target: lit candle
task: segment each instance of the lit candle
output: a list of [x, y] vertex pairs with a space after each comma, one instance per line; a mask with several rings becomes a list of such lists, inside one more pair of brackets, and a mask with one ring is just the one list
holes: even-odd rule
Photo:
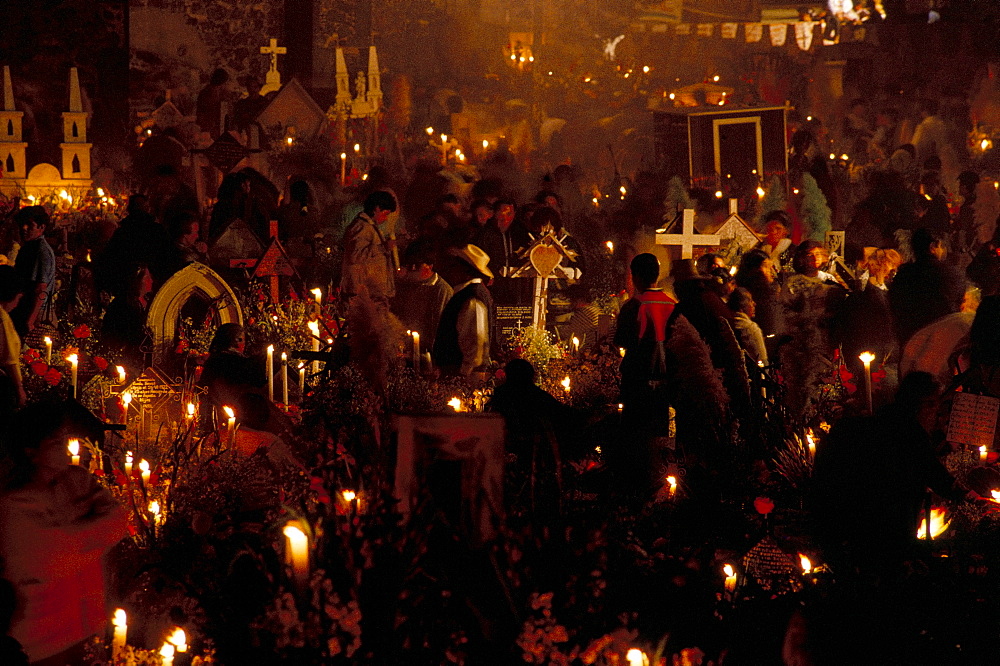
[[143, 486], [148, 485], [151, 475], [150, 465], [145, 459], [141, 459], [139, 463], [139, 467], [141, 474], [141, 478]]
[[640, 649], [636, 648], [632, 648], [627, 651], [626, 656], [627, 666], [649, 666], [649, 660], [647, 655]]
[[416, 331], [412, 332], [413, 347], [412, 351], [413, 367], [415, 372], [419, 374], [420, 372], [420, 334]]
[[127, 639], [127, 616], [124, 609], [119, 608], [115, 610], [112, 621], [114, 628], [112, 647], [112, 663], [118, 665], [123, 659], [123, 654]]
[[125, 473], [127, 477], [131, 477], [133, 466], [133, 453], [127, 450], [125, 458]]
[[189, 402], [186, 409], [186, 418], [189, 422], [193, 422], [196, 412], [196, 408], [194, 404]]
[[305, 376], [306, 378], [305, 363], [301, 361], [298, 367], [299, 375], [299, 385], [300, 395], [303, 399], [305, 395]]
[[666, 477], [666, 481], [668, 485], [668, 494], [669, 498], [674, 498], [676, 494], [677, 490], [677, 480], [675, 476], [671, 475]]
[[875, 359], [875, 355], [871, 351], [866, 351], [859, 354], [859, 359], [863, 362], [864, 366], [866, 400], [866, 404], [868, 413], [872, 413], [873, 409], [872, 394], [871, 367], [871, 362]]
[[116, 368], [118, 379], [118, 384], [124, 384], [126, 379], [126, 372], [124, 367], [119, 364]]
[[448, 138], [446, 134], [440, 134], [441, 144], [441, 152], [442, 164], [447, 165], [448, 142]]
[[979, 457], [981, 462], [985, 463], [987, 460], [988, 453], [986, 445], [979, 446]]
[[732, 593], [735, 589], [737, 581], [737, 576], [733, 567], [729, 564], [724, 564], [723, 570], [726, 576], [725, 581], [725, 591], [728, 593]]
[[812, 433], [811, 429], [806, 431], [806, 440], [808, 449], [811, 456], [815, 458], [816, 450], [816, 445]]
[[283, 529], [283, 533], [286, 537], [286, 562], [291, 566], [296, 583], [303, 587], [308, 577], [309, 567], [308, 538], [296, 521], [289, 521]]
[[286, 352], [282, 352], [281, 357], [282, 387], [283, 404], [287, 407], [289, 400], [288, 371], [288, 358]]
[[617, 408], [618, 413], [621, 414], [623, 410], [623, 403], [618, 403]]
[[483, 138], [482, 145], [484, 151], [488, 149], [489, 145], [489, 141]]
[[178, 626], [167, 639], [167, 642], [175, 646], [177, 652], [182, 653], [186, 652], [188, 648], [186, 641], [186, 632]]
[[227, 417], [227, 437], [229, 446], [232, 446], [234, 438], [235, 428], [235, 412], [230, 406], [223, 406], [223, 410]]
[[322, 305], [322, 290], [319, 288], [314, 288], [310, 290], [316, 300], [317, 305]]
[[609, 240], [605, 244], [609, 251], [609, 253], [613, 254], [614, 252], [614, 245], [613, 241]]
[[68, 450], [71, 456], [71, 465], [80, 465], [80, 460], [79, 451], [80, 447], [78, 439], [69, 439], [68, 444]]
[[463, 407], [461, 399], [457, 397], [453, 397], [447, 403], [455, 412], [459, 412], [463, 411]]
[[622, 347], [619, 347], [619, 354], [621, 358], [624, 358], [626, 354], [626, 349]]
[[571, 340], [574, 352], [575, 355], [579, 355], [580, 347], [580, 341], [578, 337], [574, 335]]
[[51, 337], [47, 336], [43, 338], [46, 346], [46, 364], [51, 365], [52, 348], [53, 344]]
[[[319, 352], [320, 348], [321, 340], [319, 336], [319, 323], [316, 319], [307, 323], [312, 339], [311, 342], [311, 348], [313, 352]], [[312, 371], [314, 375], [319, 372], [319, 361], [315, 360], [313, 362]]]
[[77, 354], [72, 354], [67, 357], [67, 361], [71, 364], [71, 375], [72, 397], [77, 398], [78, 361], [78, 357]]
[[803, 574], [807, 575], [811, 573], [813, 569], [811, 561], [805, 554], [799, 553], [800, 564], [803, 570]]
[[340, 153], [341, 164], [340, 177], [340, 182], [342, 186], [346, 184], [346, 162], [347, 156], [345, 152]]
[[162, 658], [161, 662], [162, 666], [173, 666], [175, 650], [175, 648], [170, 642], [165, 642], [162, 646], [159, 652]]
[[356, 154], [360, 153], [361, 148], [359, 143], [355, 143], [353, 147], [354, 151]]
[[152, 514], [154, 527], [161, 525], [161, 512], [159, 502], [154, 500], [149, 503], [148, 510], [151, 516]]
[[567, 396], [570, 394], [571, 388], [571, 381], [569, 376], [567, 376], [560, 382]]
[[273, 373], [274, 375], [273, 362], [274, 346], [270, 344], [267, 348], [266, 363], [266, 367], [269, 401], [274, 402], [274, 396]]
[[128, 412], [130, 404], [132, 400], [132, 396], [130, 392], [124, 392], [121, 397], [123, 406], [122, 417], [123, 423], [126, 423], [128, 419]]

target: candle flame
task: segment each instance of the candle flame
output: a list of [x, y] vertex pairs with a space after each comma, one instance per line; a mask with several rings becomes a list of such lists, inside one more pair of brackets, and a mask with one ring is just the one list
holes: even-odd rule
[[304, 546], [308, 541], [306, 536], [302, 529], [293, 521], [289, 521], [283, 529], [283, 533], [289, 540], [293, 544], [301, 544]]
[[609, 240], [605, 244], [609, 251], [613, 253], [614, 249], [614, 245], [613, 241]]
[[130, 392], [126, 392], [122, 394], [122, 401], [127, 409], [133, 398], [132, 394]]
[[79, 455], [79, 451], [80, 447], [78, 439], [70, 439], [68, 442], [68, 449], [70, 454], [74, 456]]
[[619, 354], [621, 358], [624, 358], [626, 354], [626, 349], [622, 347], [619, 347]]
[[160, 512], [160, 506], [158, 501], [154, 500], [149, 503], [148, 510], [153, 516], [158, 516]]
[[987, 447], [984, 445], [983, 445], [979, 447], [979, 453], [982, 454], [986, 454], [987, 452]]
[[267, 347], [267, 352], [273, 354], [274, 350], [274, 345], [272, 344]]
[[649, 662], [647, 655], [641, 650], [637, 648], [630, 648], [626, 654], [626, 658], [628, 666], [648, 666]]
[[173, 659], [175, 652], [175, 646], [168, 642], [165, 642], [158, 653], [163, 657], [169, 659]]
[[442, 144], [447, 143], [448, 139], [448, 136], [445, 134], [441, 134], [440, 136]]
[[116, 371], [118, 375], [118, 380], [120, 384], [124, 384], [126, 376], [126, 372], [124, 367], [120, 365], [116, 366]]
[[458, 397], [454, 397], [449, 400], [447, 404], [452, 408], [453, 408], [455, 412], [462, 412], [462, 401]]
[[425, 130], [426, 132], [429, 136], [434, 134], [434, 128], [432, 127], [427, 127]]
[[764, 189], [761, 187], [759, 185], [757, 189], [756, 187], [756, 192], [759, 197], [762, 198], [764, 197], [766, 193]]
[[222, 408], [226, 415], [229, 419], [235, 419], [235, 413], [233, 409], [229, 406], [223, 406], [223, 408]]
[[671, 488], [672, 489], [676, 488], [677, 486], [677, 480], [675, 476], [671, 475], [666, 477], [666, 481]]
[[185, 631], [178, 626], [167, 639], [167, 641], [175, 646], [178, 652], [186, 652], [187, 648], [186, 637]]
[[803, 570], [803, 574], [808, 574], [812, 572], [812, 564], [810, 558], [803, 554], [799, 553], [800, 564]]
[[52, 343], [52, 338], [48, 336], [44, 336], [44, 341], [47, 345]]
[[[945, 509], [938, 507], [933, 507], [931, 510], [930, 525], [931, 537], [936, 538], [945, 532], [948, 528], [950, 524], [950, 519], [947, 515]], [[917, 534], [918, 539], [926, 539], [927, 525], [926, 516], [921, 521]]]
[[341, 494], [345, 500], [345, 501], [349, 502], [353, 501], [356, 497], [356, 493], [352, 490], [343, 490]]
[[343, 152], [340, 154], [341, 160], [346, 160], [347, 155], [345, 155], [347, 154]]
[[189, 416], [193, 417], [195, 413], [195, 405], [192, 403], [187, 403], [187, 412]]
[[574, 335], [571, 340], [574, 347], [579, 347], [580, 343], [580, 341], [578, 337]]
[[98, 187], [96, 191], [98, 196], [100, 197], [104, 197], [105, 195], [103, 188], [99, 187]]
[[141, 472], [144, 474], [150, 471], [150, 465], [145, 459], [141, 459], [138, 465]]
[[133, 460], [133, 454], [131, 451], [127, 451], [126, 454], [126, 463], [132, 464]]
[[726, 577], [733, 577], [735, 574], [734, 568], [729, 564], [725, 564], [723, 568], [724, 574], [725, 572]]
[[115, 610], [112, 621], [115, 627], [127, 627], [127, 615], [124, 609], [119, 608]]
[[355, 143], [353, 149], [354, 147], [354, 152], [360, 152], [360, 150], [361, 148], [359, 143]]
[[489, 146], [489, 141], [485, 139], [482, 141], [482, 145], [484, 150], [488, 148]]
[[860, 354], [859, 358], [863, 363], [867, 365], [874, 361], [875, 357], [873, 353], [869, 351], [865, 351]]
[[70, 362], [73, 366], [78, 364], [78, 355], [76, 354], [71, 354], [66, 357], [66, 360]]
[[319, 325], [318, 321], [315, 320], [307, 322], [307, 326], [309, 329], [311, 334], [315, 337], [319, 337]]
[[570, 391], [571, 385], [571, 381], [569, 376], [566, 376], [560, 383], [566, 392]]
[[313, 294], [314, 298], [321, 299], [322, 297], [322, 290], [319, 288], [314, 288], [309, 291]]

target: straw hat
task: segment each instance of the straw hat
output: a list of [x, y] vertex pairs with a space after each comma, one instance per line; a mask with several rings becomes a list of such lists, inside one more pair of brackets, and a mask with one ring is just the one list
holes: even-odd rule
[[452, 256], [462, 259], [480, 273], [487, 278], [494, 278], [492, 271], [488, 268], [489, 256], [480, 248], [471, 244], [466, 244], [465, 246], [451, 249], [448, 253]]

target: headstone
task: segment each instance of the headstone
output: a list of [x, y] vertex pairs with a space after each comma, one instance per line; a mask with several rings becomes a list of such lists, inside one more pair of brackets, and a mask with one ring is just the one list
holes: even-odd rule
[[260, 152], [245, 146], [230, 132], [225, 132], [213, 142], [211, 146], [201, 151], [192, 151], [203, 153], [208, 159], [211, 164], [224, 173], [228, 173], [241, 161], [253, 152]]
[[565, 246], [566, 235], [559, 237], [551, 232], [533, 241], [523, 254], [524, 264], [512, 272], [511, 278], [534, 278], [531, 318], [533, 325], [540, 330], [545, 328], [547, 316], [548, 300], [548, 281], [553, 278], [576, 279], [580, 277], [579, 269], [567, 265], [575, 262], [577, 253]]
[[179, 325], [179, 319], [183, 307], [192, 297], [199, 297], [209, 303], [217, 324], [232, 323], [243, 324], [242, 312], [236, 294], [220, 275], [205, 265], [195, 262], [180, 270], [165, 282], [155, 294], [148, 310], [146, 324], [153, 337], [153, 366], [168, 367], [171, 360]]
[[392, 422], [397, 441], [397, 460], [395, 476], [395, 493], [401, 513], [407, 517], [423, 491], [427, 490], [437, 508], [464, 531], [474, 545], [480, 546], [494, 538], [503, 522], [504, 424], [503, 418], [492, 414], [456, 414], [417, 416], [394, 415]]
[[742, 218], [738, 212], [738, 199], [730, 199], [729, 215], [724, 223], [715, 233], [720, 239], [721, 248], [720, 253], [727, 265], [736, 265], [742, 255], [755, 247], [762, 240], [756, 233]]
[[157, 437], [159, 433], [161, 439], [165, 438], [169, 441], [185, 416], [185, 385], [181, 379], [172, 379], [163, 371], [154, 366], [145, 369], [142, 373], [123, 388], [122, 392], [128, 392], [132, 397], [126, 417], [126, 424], [132, 426], [133, 431], [138, 432], [141, 440], [148, 441]]
[[265, 248], [256, 234], [251, 230], [246, 222], [237, 218], [229, 224], [212, 245], [209, 250], [209, 255], [212, 265], [221, 268], [251, 268], [255, 267]]
[[1000, 412], [1000, 399], [989, 396], [961, 392], [955, 394], [950, 417], [947, 438], [949, 442], [968, 445], [977, 449], [982, 446], [993, 449], [998, 416]]
[[287, 53], [287, 48], [278, 46], [276, 39], [271, 38], [268, 46], [260, 47], [260, 53], [270, 57], [270, 63], [268, 72], [266, 74], [265, 84], [259, 92], [260, 96], [265, 96], [271, 92], [280, 90], [281, 86], [281, 78], [278, 69], [278, 55], [282, 55]]
[[279, 283], [280, 277], [297, 277], [297, 273], [283, 246], [276, 237], [272, 237], [270, 245], [257, 264], [253, 274], [253, 278], [270, 278], [270, 295], [273, 303], [280, 302]]
[[294, 128], [294, 138], [311, 139], [321, 132], [327, 120], [327, 116], [313, 98], [294, 77], [288, 84], [284, 85], [257, 117], [258, 122], [265, 128], [281, 127], [290, 136], [290, 128]]
[[670, 246], [680, 246], [680, 259], [689, 259], [694, 258], [694, 247], [718, 247], [721, 241], [720, 235], [714, 234], [697, 234], [694, 228], [694, 217], [695, 211], [691, 209], [685, 209], [683, 213], [682, 232], [678, 234], [674, 233], [656, 233], [656, 244]]

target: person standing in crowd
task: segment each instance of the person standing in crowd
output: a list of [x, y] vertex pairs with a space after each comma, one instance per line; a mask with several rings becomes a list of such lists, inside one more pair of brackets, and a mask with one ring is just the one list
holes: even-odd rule
[[762, 250], [770, 259], [777, 273], [781, 273], [783, 269], [790, 267], [795, 248], [788, 236], [790, 226], [787, 214], [782, 211], [774, 211], [765, 216], [765, 224], [766, 234], [764, 239], [757, 245], [757, 249]]
[[774, 264], [768, 255], [764, 250], [755, 249], [744, 254], [741, 259], [739, 268], [735, 276], [737, 286], [744, 288], [750, 293], [756, 305], [756, 321], [765, 336], [772, 336], [776, 334], [778, 327], [778, 305], [777, 301], [778, 291]]
[[396, 294], [392, 301], [391, 310], [406, 328], [419, 333], [421, 345], [426, 349], [433, 349], [435, 339], [441, 315], [445, 307], [454, 294], [451, 287], [434, 269], [433, 249], [430, 242], [425, 240], [417, 240], [410, 244], [403, 253], [402, 264], [396, 283]]
[[472, 244], [459, 248], [453, 248], [447, 253], [456, 260], [451, 267], [448, 281], [454, 285], [454, 294], [442, 312], [433, 348], [434, 362], [445, 375], [468, 377], [476, 370], [489, 365], [493, 323], [496, 319], [493, 299], [483, 281], [494, 278], [489, 266], [489, 257], [479, 248]]
[[734, 313], [733, 328], [741, 347], [747, 354], [752, 362], [767, 365], [768, 357], [761, 328], [755, 323], [756, 305], [750, 292], [742, 287], [737, 287], [728, 298], [728, 305]]
[[13, 266], [0, 265], [0, 419], [5, 421], [11, 417], [15, 409], [24, 405], [27, 399], [23, 384], [20, 365], [21, 341], [8, 313], [16, 306], [22, 297], [22, 291], [16, 270]]
[[16, 258], [15, 267], [18, 278], [22, 281], [23, 296], [19, 303], [10, 313], [11, 318], [19, 335], [23, 338], [34, 329], [39, 318], [45, 315], [52, 304], [55, 282], [55, 255], [44, 235], [49, 223], [49, 215], [42, 206], [30, 206], [21, 209], [15, 216], [15, 221], [21, 230], [22, 246]]
[[341, 283], [341, 290], [348, 300], [365, 290], [374, 302], [387, 304], [395, 294], [394, 272], [392, 254], [393, 241], [386, 239], [379, 228], [397, 208], [393, 195], [384, 191], [375, 191], [366, 198], [362, 212], [357, 215], [345, 231], [343, 244], [344, 248]]

